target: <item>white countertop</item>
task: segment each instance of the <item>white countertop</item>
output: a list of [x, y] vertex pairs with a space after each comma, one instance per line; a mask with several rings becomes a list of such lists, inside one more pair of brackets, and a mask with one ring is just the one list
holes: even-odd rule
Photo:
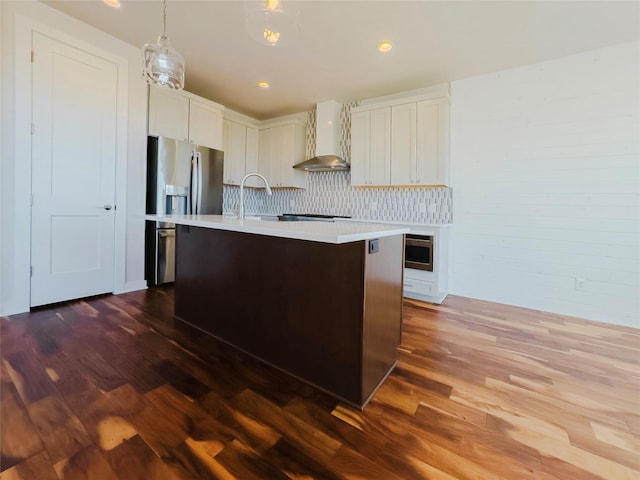
[[404, 222], [386, 221], [380, 221], [365, 219], [344, 218], [340, 218], [335, 221], [344, 222], [373, 223], [380, 225], [399, 227], [410, 229], [408, 233], [412, 233], [426, 235], [434, 235], [439, 229], [451, 227], [453, 224], [432, 224]]
[[409, 228], [405, 227], [372, 223], [308, 221], [290, 222], [284, 222], [268, 220], [260, 220], [259, 217], [247, 218], [243, 220], [224, 215], [145, 215], [146, 220], [167, 222], [176, 224], [253, 234], [312, 241], [338, 244], [409, 233]]

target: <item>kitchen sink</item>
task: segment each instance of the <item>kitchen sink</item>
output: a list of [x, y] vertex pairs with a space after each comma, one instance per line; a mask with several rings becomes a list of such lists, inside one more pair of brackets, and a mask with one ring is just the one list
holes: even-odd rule
[[[268, 221], [278, 221], [278, 216], [276, 215], [245, 215], [245, 220], [249, 220]], [[233, 219], [238, 219], [237, 215], [224, 215], [228, 218]]]
[[278, 216], [273, 215], [255, 216], [249, 215], [244, 217], [246, 218], [244, 219], [250, 220], [271, 221], [279, 221]]

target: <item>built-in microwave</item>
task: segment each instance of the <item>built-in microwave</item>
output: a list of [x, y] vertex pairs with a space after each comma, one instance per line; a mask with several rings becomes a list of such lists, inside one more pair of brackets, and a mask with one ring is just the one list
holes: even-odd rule
[[433, 236], [410, 234], [405, 234], [405, 268], [411, 268], [433, 272], [433, 259], [434, 247]]

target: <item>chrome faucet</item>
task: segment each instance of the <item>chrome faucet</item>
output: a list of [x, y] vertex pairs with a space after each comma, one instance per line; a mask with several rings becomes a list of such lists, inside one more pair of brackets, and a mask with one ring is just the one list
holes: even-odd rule
[[238, 215], [238, 219], [245, 219], [244, 204], [244, 184], [247, 179], [252, 176], [256, 176], [262, 179], [264, 183], [266, 188], [266, 192], [268, 195], [272, 195], [272, 191], [266, 179], [263, 175], [253, 172], [255, 173], [249, 173], [245, 175], [240, 184], [240, 193]]

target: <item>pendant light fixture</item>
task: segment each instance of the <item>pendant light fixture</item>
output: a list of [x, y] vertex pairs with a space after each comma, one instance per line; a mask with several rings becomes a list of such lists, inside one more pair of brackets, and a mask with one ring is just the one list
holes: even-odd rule
[[143, 45], [143, 75], [149, 84], [163, 86], [175, 90], [180, 90], [184, 88], [185, 63], [182, 55], [170, 46], [170, 41], [166, 34], [166, 0], [163, 0], [163, 33], [159, 35], [156, 43], [151, 43]]
[[297, 36], [298, 28], [296, 14], [291, 3], [287, 4], [287, 11], [284, 10], [282, 0], [261, 0], [259, 1], [250, 1], [245, 4], [245, 26], [250, 37], [260, 43], [271, 46], [284, 46], [293, 42]]

